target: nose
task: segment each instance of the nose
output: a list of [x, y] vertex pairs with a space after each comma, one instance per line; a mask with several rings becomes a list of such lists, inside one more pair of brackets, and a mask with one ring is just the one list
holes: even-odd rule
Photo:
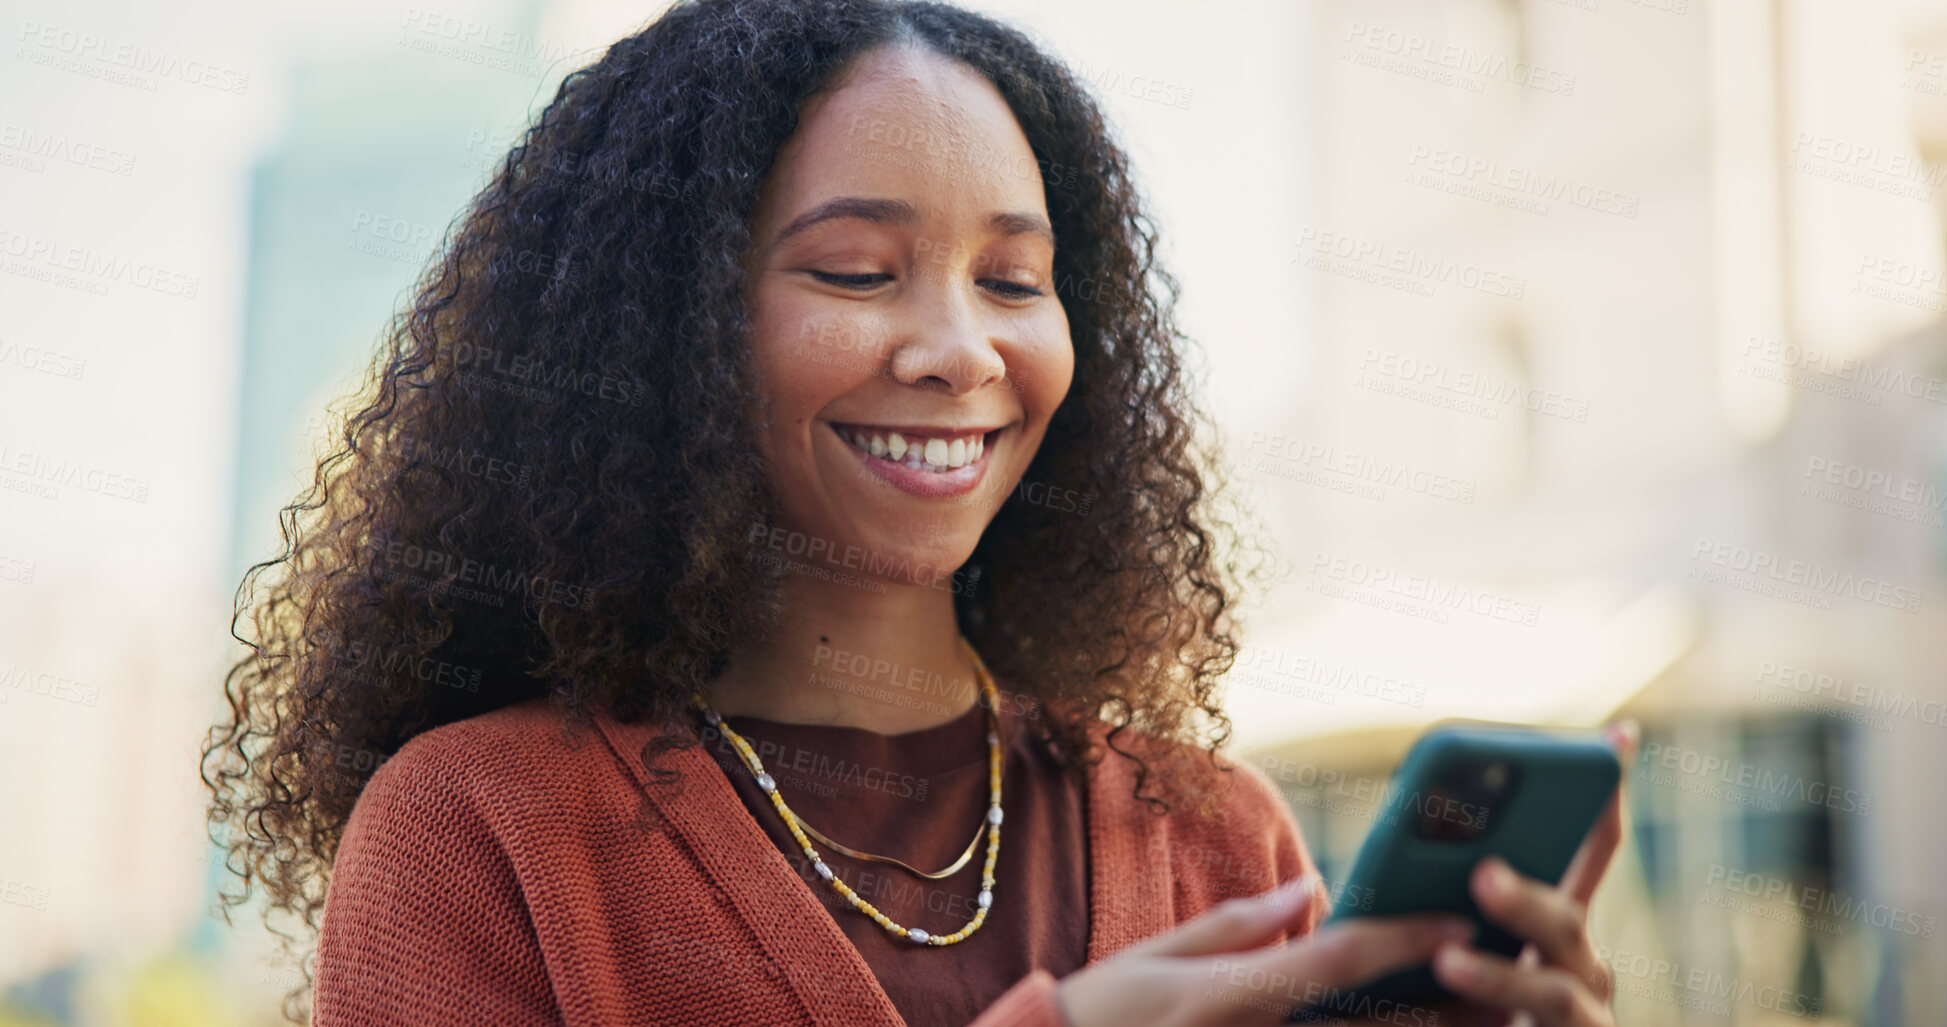
[[942, 275], [914, 293], [903, 313], [907, 318], [891, 358], [892, 378], [903, 384], [936, 389], [956, 397], [1005, 380], [1006, 362], [994, 345], [986, 321], [973, 298]]

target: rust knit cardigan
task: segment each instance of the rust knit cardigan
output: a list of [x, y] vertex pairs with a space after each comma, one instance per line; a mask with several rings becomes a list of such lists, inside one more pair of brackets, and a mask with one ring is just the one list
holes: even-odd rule
[[[659, 726], [619, 723], [595, 711], [596, 732], [569, 732], [542, 698], [432, 729], [411, 739], [369, 779], [342, 834], [321, 922], [312, 1010], [313, 1027], [506, 1027], [644, 1025], [831, 1025], [835, 1027], [904, 1027], [903, 1020], [858, 952], [699, 747], [662, 758], [687, 781], [679, 797], [651, 787], [662, 830], [634, 827], [647, 774], [638, 752]], [[1239, 764], [1218, 816], [1205, 820], [1183, 807], [1159, 817], [1133, 795], [1134, 763], [1109, 752], [1089, 770], [1085, 802], [1090, 855], [1088, 964], [1170, 928], [1228, 897], [1255, 894], [1314, 869], [1291, 812], [1262, 772]], [[973, 1027], [1063, 1027], [1053, 975], [1038, 969], [1019, 980], [976, 1018]], [[997, 882], [994, 915], [1007, 915], [1005, 880]], [[1089, 730], [1098, 742], [1109, 725], [1097, 722]]]

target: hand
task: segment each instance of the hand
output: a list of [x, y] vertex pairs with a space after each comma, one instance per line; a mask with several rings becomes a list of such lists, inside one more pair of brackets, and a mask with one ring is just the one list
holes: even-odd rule
[[1185, 1027], [1211, 1025], [1268, 1027], [1284, 1023], [1291, 1010], [1326, 1000], [1335, 992], [1392, 971], [1425, 964], [1443, 942], [1470, 939], [1473, 925], [1462, 918], [1429, 916], [1365, 917], [1320, 928], [1279, 946], [1267, 946], [1273, 939], [1303, 923], [1313, 903], [1328, 902], [1318, 877], [1309, 875], [1258, 896], [1227, 900], [1193, 919], [1061, 979], [1056, 994], [1071, 1027], [1128, 1027], [1133, 1024]]
[[[1609, 1005], [1615, 984], [1609, 971], [1598, 959], [1588, 933], [1587, 908], [1622, 836], [1622, 785], [1578, 851], [1558, 889], [1518, 874], [1496, 857], [1481, 861], [1470, 879], [1470, 892], [1484, 915], [1529, 942], [1517, 961], [1455, 943], [1441, 946], [1434, 962], [1436, 978], [1451, 991], [1477, 1007], [1456, 1018], [1462, 1023], [1510, 1023], [1510, 1013], [1524, 1012], [1546, 1027], [1613, 1027], [1615, 1021]], [[1625, 721], [1608, 729], [1627, 777], [1639, 739], [1635, 722]]]

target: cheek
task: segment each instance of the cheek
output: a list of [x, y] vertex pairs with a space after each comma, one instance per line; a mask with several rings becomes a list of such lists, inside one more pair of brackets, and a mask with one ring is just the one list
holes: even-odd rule
[[773, 304], [752, 318], [752, 360], [763, 381], [764, 391], [779, 428], [802, 422], [871, 375], [880, 336], [866, 320], [818, 310], [816, 304]]
[[1065, 317], [1058, 315], [1037, 326], [1032, 336], [1034, 343], [1022, 349], [1019, 367], [1023, 402], [1030, 414], [1046, 421], [1065, 397], [1072, 382], [1074, 366], [1074, 352]]

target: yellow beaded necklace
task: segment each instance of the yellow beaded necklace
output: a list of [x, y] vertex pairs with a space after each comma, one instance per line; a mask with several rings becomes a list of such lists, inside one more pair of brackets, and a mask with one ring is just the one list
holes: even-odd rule
[[[698, 693], [692, 693], [692, 703], [700, 709], [706, 721], [730, 739], [808, 857], [817, 873], [850, 903], [892, 933], [920, 944], [949, 945], [965, 939], [982, 925], [992, 904], [1001, 822], [1002, 747], [999, 727], [997, 690], [983, 662], [963, 635], [960, 640], [972, 659], [989, 719], [990, 804], [985, 821], [989, 840], [975, 917], [953, 934], [939, 935], [897, 924], [843, 882], [822, 859], [805, 833], [807, 826], [790, 810], [752, 746], [723, 720]], [[890, 858], [858, 853], [830, 841], [821, 834], [816, 837], [847, 854], [898, 863]], [[950, 868], [935, 874], [913, 871], [927, 877], [946, 876], [964, 864], [967, 854]]]

